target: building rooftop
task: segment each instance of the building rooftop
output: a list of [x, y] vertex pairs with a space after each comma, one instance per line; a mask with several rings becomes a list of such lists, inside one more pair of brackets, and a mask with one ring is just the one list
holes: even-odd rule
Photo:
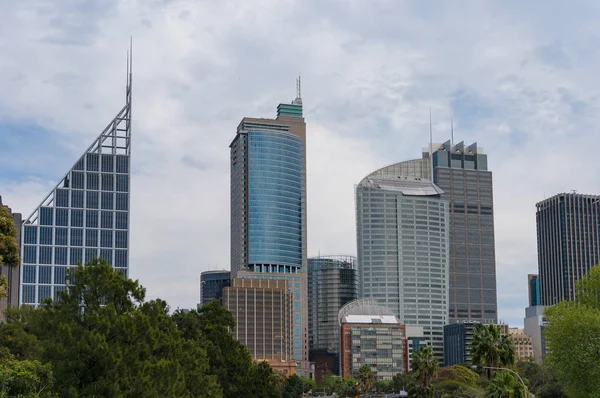
[[398, 324], [400, 323], [397, 318], [393, 315], [348, 315], [343, 318], [343, 323], [360, 324]]
[[442, 190], [429, 180], [416, 177], [400, 176], [383, 176], [377, 177], [365, 178], [359, 185], [359, 187], [399, 192], [406, 196], [436, 196], [444, 193]]

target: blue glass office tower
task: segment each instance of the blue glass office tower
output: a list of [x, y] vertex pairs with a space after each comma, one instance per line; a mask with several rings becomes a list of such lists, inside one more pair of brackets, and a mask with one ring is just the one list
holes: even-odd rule
[[297, 97], [291, 104], [280, 104], [277, 109], [277, 119], [244, 118], [238, 127], [236, 136], [230, 145], [231, 153], [231, 266], [232, 278], [288, 279], [293, 298], [293, 356], [298, 364], [298, 373], [308, 375], [309, 370], [308, 355], [306, 259], [306, 126], [302, 113], [302, 102], [299, 91]]
[[22, 226], [22, 238], [19, 299], [20, 304], [37, 306], [47, 298], [55, 299], [58, 291], [66, 289], [66, 269], [96, 258], [105, 259], [125, 275], [128, 275], [129, 255], [130, 161], [131, 113], [131, 64], [129, 60], [125, 104], [114, 118], [28, 218], [24, 219]]

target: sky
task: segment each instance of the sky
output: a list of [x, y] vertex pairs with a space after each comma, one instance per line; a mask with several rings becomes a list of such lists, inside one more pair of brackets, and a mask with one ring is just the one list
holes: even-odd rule
[[527, 274], [537, 272], [535, 203], [562, 191], [599, 194], [600, 175], [593, 145], [598, 136], [600, 37], [600, 3], [593, 1], [500, 1], [274, 0], [230, 1], [156, 0], [36, 0], [18, 1], [0, 0], [0, 196], [14, 211], [30, 214], [125, 103], [126, 51], [133, 35], [133, 93], [131, 243], [130, 275], [147, 288], [147, 298], [163, 298], [174, 308], [193, 308], [199, 302], [199, 274], [208, 269], [229, 268], [229, 147], [242, 116], [275, 117], [277, 104], [294, 100], [296, 76], [302, 75], [302, 93], [307, 129], [308, 254], [356, 254], [354, 187], [368, 173], [389, 164], [420, 157], [422, 147], [428, 144], [430, 108], [432, 113], [434, 142], [449, 140], [451, 118], [454, 122], [455, 141], [476, 142], [488, 153], [489, 168], [493, 173], [499, 318], [512, 325], [522, 325], [527, 299]]

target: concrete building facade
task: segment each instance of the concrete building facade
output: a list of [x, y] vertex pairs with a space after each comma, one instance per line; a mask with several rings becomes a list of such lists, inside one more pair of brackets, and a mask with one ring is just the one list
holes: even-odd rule
[[547, 322], [544, 313], [547, 307], [539, 305], [526, 308], [526, 316], [524, 320], [524, 332], [530, 336], [533, 353], [533, 355], [535, 362], [541, 364], [546, 356], [546, 343], [544, 335], [544, 330], [547, 325]]
[[443, 356], [443, 326], [448, 323], [448, 291], [449, 235], [450, 227], [448, 202], [442, 199], [443, 191], [430, 181], [418, 178], [394, 175], [399, 169], [394, 165], [387, 171], [373, 174], [364, 178], [356, 188], [357, 239], [359, 274], [360, 297], [373, 298], [381, 305], [391, 309], [403, 324], [423, 327], [424, 336], [441, 360]]
[[515, 356], [517, 361], [527, 361], [534, 358], [532, 342], [531, 336], [528, 335], [523, 329], [515, 328], [508, 328], [508, 334], [512, 340], [515, 352]]
[[406, 352], [406, 333], [405, 328], [390, 309], [377, 305], [374, 299], [360, 299], [343, 306], [339, 313], [340, 340], [341, 376], [345, 378], [357, 376], [359, 369], [363, 366], [369, 366], [375, 375], [376, 380], [391, 380], [395, 374], [406, 372], [408, 368]]
[[290, 104], [278, 104], [277, 119], [243, 118], [238, 127], [236, 136], [230, 145], [231, 155], [231, 272], [233, 278], [243, 277], [286, 280], [293, 297], [294, 357], [299, 366], [298, 373], [303, 376], [309, 376], [311, 371], [308, 359], [308, 323], [306, 213], [306, 126], [302, 112], [302, 102], [298, 83], [297, 98]]
[[309, 303], [308, 307], [309, 329], [309, 349], [310, 359], [315, 365], [315, 377], [318, 381], [327, 374], [332, 373], [336, 375], [340, 375], [339, 362], [339, 331], [338, 318], [339, 310], [346, 304], [358, 298], [358, 274], [356, 256], [321, 256], [308, 259], [308, 291]]
[[540, 285], [540, 305], [547, 306], [553, 305], [563, 300], [573, 300], [575, 296], [575, 284], [582, 276], [586, 275], [591, 267], [597, 265], [600, 261], [600, 196], [571, 193], [561, 193], [536, 204], [536, 212], [538, 251], [538, 261]]
[[236, 327], [232, 332], [233, 336], [247, 347], [255, 361], [261, 361], [266, 360], [272, 368], [288, 375], [294, 374], [296, 370], [296, 363], [293, 357], [293, 346], [292, 342], [293, 330], [292, 308], [293, 300], [287, 281], [274, 279], [233, 278], [232, 285], [223, 289], [222, 298], [223, 306], [232, 313], [236, 323]]
[[[19, 280], [20, 266], [12, 267], [2, 264], [0, 270], [0, 274], [6, 278], [7, 284], [7, 296], [0, 299], [0, 322], [4, 322], [5, 318], [4, 311], [9, 307], [18, 306], [19, 292]], [[2, 198], [0, 195], [0, 206], [4, 206], [7, 207], [12, 216], [16, 231], [16, 240], [20, 249], [21, 246], [21, 234], [22, 214], [18, 213], [13, 213], [11, 208], [2, 203]]]

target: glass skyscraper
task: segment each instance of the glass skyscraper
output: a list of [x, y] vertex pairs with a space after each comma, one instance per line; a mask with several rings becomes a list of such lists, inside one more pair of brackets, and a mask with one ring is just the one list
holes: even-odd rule
[[221, 270], [209, 270], [201, 273], [200, 290], [200, 305], [208, 304], [210, 301], [217, 300], [221, 301], [223, 289], [231, 285], [231, 274], [229, 271]]
[[306, 261], [306, 127], [302, 112], [302, 102], [298, 89], [298, 97], [290, 104], [280, 104], [277, 109], [277, 119], [244, 118], [238, 127], [236, 136], [230, 146], [231, 154], [231, 266], [232, 278], [286, 279], [293, 296], [293, 338], [294, 358], [299, 364], [298, 373], [309, 375], [308, 348]]
[[129, 237], [131, 126], [131, 72], [129, 69], [125, 104], [115, 117], [29, 217], [23, 220], [19, 299], [20, 304], [36, 306], [48, 298], [55, 299], [57, 292], [66, 289], [66, 277], [67, 269], [97, 258], [105, 259], [127, 277], [129, 264]]
[[443, 191], [428, 180], [394, 174], [399, 170], [394, 166], [388, 173], [381, 173], [365, 177], [356, 188], [357, 224], [357, 238], [360, 296], [375, 299], [379, 304], [388, 308], [405, 324], [423, 327], [425, 340], [431, 344], [437, 356], [443, 359], [443, 327], [448, 321], [449, 226], [449, 215], [448, 202], [442, 199]]
[[561, 193], [536, 204], [536, 209], [539, 275], [540, 299], [540, 304], [544, 306], [553, 305], [563, 300], [573, 300], [575, 296], [575, 288], [576, 282], [589, 272], [590, 268], [598, 264], [600, 260], [600, 196], [574, 193]]

